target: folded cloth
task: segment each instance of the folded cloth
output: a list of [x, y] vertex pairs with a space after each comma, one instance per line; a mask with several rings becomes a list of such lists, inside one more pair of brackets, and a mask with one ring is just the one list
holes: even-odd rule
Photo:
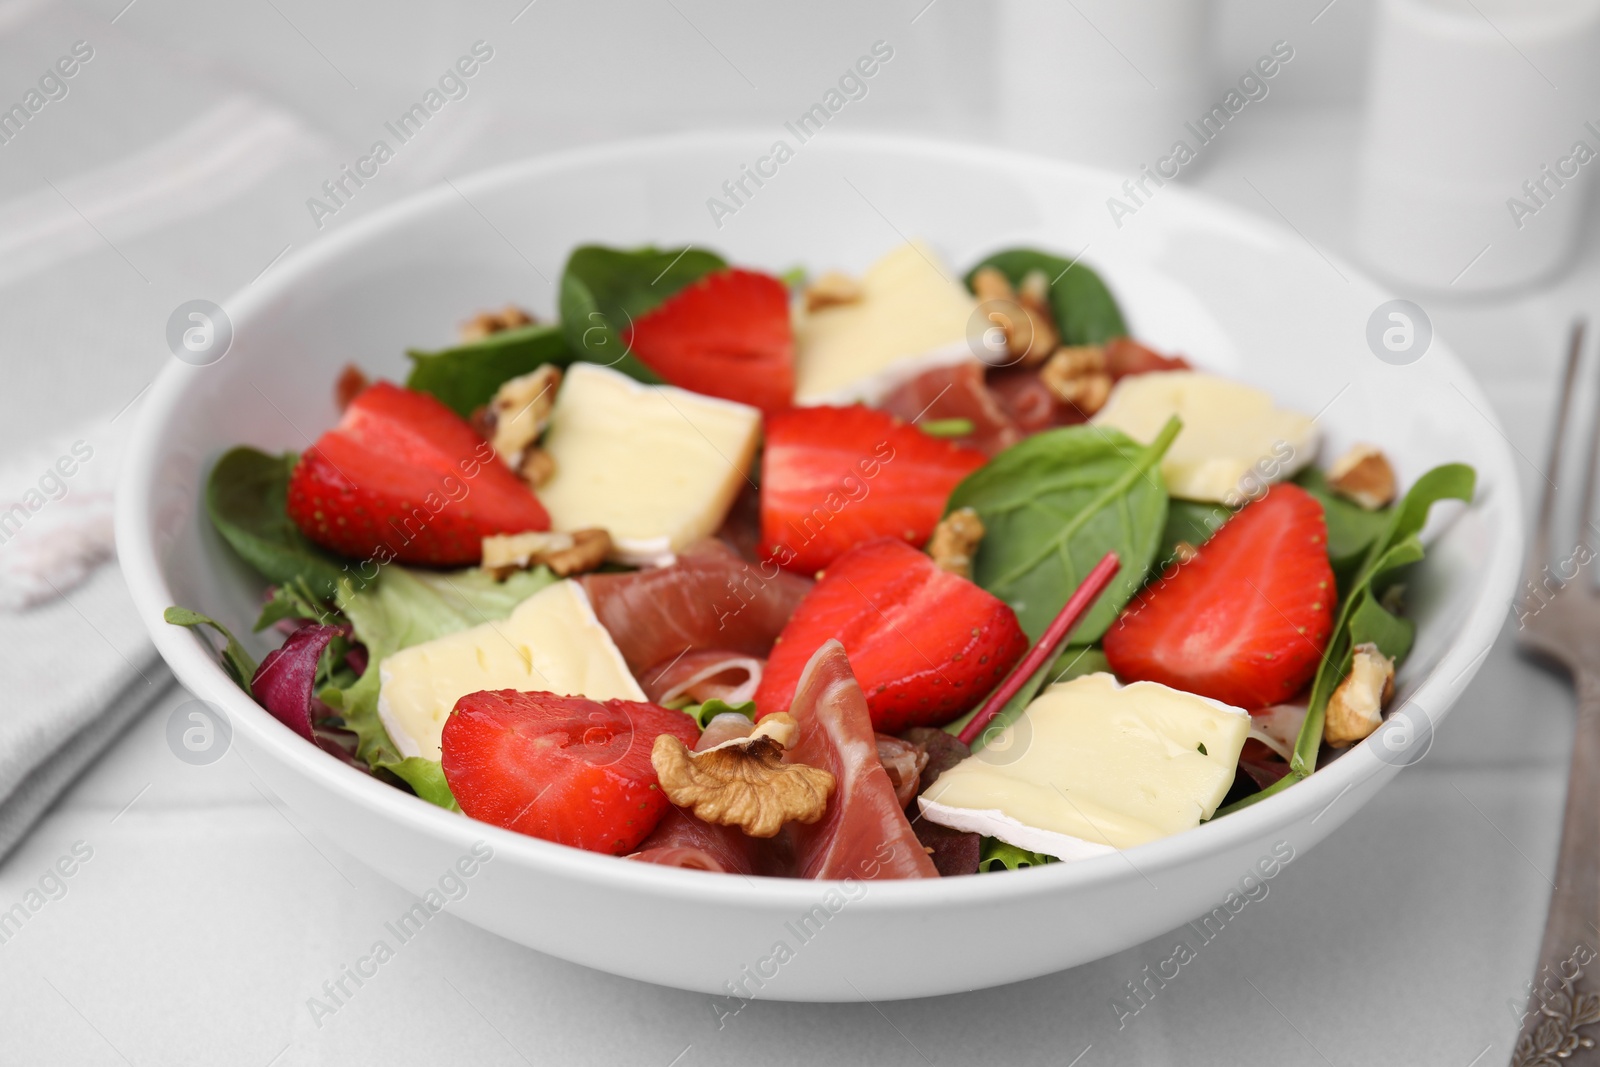
[[75, 588], [26, 612], [0, 612], [0, 676], [8, 685], [7, 699], [0, 707], [0, 859], [12, 849], [45, 810], [91, 761], [143, 710], [174, 683], [160, 663], [117, 567], [104, 565]]

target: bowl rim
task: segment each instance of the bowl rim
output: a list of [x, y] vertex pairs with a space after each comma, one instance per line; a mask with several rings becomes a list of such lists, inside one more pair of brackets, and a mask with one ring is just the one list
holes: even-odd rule
[[[635, 862], [547, 842], [459, 816], [379, 781], [318, 750], [281, 724], [226, 676], [208, 642], [161, 619], [163, 609], [174, 602], [156, 551], [153, 501], [162, 433], [205, 368], [174, 361], [157, 374], [133, 431], [116, 491], [115, 527], [118, 556], [133, 599], [159, 653], [186, 689], [223, 709], [235, 731], [243, 731], [259, 750], [376, 817], [393, 821], [407, 832], [466, 848], [481, 840], [507, 858], [538, 873], [610, 888], [709, 904], [787, 907], [809, 905], [841, 881], [775, 878], [737, 878]], [[1363, 744], [1294, 786], [1266, 800], [1193, 829], [1106, 856], [1037, 868], [1005, 878], [876, 881], [852, 908], [918, 910], [1064, 893], [1120, 880], [1163, 873], [1272, 835], [1320, 809], [1325, 812], [1345, 793], [1375, 776], [1398, 773]], [[322, 236], [225, 301], [236, 328], [296, 288], [302, 278], [394, 228], [442, 209], [474, 191], [488, 192], [556, 171], [577, 170], [621, 159], [743, 148], [770, 137], [770, 130], [734, 128], [608, 141], [512, 161], [411, 194]], [[1460, 633], [1409, 699], [1436, 726], [1482, 664], [1500, 631], [1521, 564], [1522, 540], [1517, 474], [1503, 431], [1478, 383], [1445, 342], [1436, 336], [1429, 354], [1491, 423], [1501, 441], [1489, 444], [1495, 467], [1484, 480], [1494, 490], [1471, 504], [1497, 516], [1496, 542], [1480, 595], [1467, 611]], [[1021, 173], [1118, 182], [1111, 170], [971, 142], [916, 136], [840, 131], [816, 147], [817, 153], [888, 152], [937, 162], [999, 164]], [[1197, 191], [1177, 186], [1164, 195], [1173, 203], [1291, 248], [1291, 230]], [[1342, 271], [1375, 285], [1366, 273], [1335, 254], [1325, 255]]]

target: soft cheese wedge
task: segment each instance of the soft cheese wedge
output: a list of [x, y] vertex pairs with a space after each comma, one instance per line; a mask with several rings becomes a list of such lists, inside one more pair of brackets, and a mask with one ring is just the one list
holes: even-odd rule
[[569, 369], [557, 396], [542, 447], [554, 461], [554, 476], [537, 490], [556, 530], [569, 532], [598, 526], [610, 532], [617, 560], [638, 565], [669, 564], [678, 550], [715, 532], [748, 475], [757, 445], [762, 415], [753, 407], [668, 386], [645, 386], [615, 371], [579, 362]]
[[609, 635], [597, 619], [581, 586], [575, 580], [562, 580], [523, 600], [507, 619], [490, 622], [393, 653], [380, 663], [379, 717], [402, 755], [439, 760], [444, 722], [460, 696], [486, 690], [543, 691], [566, 696], [643, 701], [645, 696]]
[[941, 825], [996, 837], [1024, 849], [1071, 860], [1131, 847], [1194, 827], [1213, 814], [1230, 787], [1250, 723], [1247, 711], [1149, 681], [1121, 686], [1110, 673], [1094, 673], [1049, 687], [986, 747], [943, 774], [919, 800], [924, 817]]
[[957, 278], [926, 245], [914, 241], [892, 251], [875, 263], [859, 280], [861, 298], [852, 303], [829, 306], [801, 316], [796, 324], [796, 395], [798, 404], [873, 402], [911, 372], [941, 363], [973, 359], [966, 335], [977, 303]]
[[1184, 499], [1238, 504], [1268, 482], [1285, 479], [1313, 459], [1318, 439], [1312, 417], [1278, 407], [1265, 391], [1202, 372], [1170, 371], [1126, 376], [1118, 382], [1104, 407], [1090, 421], [1118, 429], [1141, 442], [1151, 442], [1173, 414], [1182, 421], [1182, 430], [1163, 459], [1161, 470], [1171, 495]]

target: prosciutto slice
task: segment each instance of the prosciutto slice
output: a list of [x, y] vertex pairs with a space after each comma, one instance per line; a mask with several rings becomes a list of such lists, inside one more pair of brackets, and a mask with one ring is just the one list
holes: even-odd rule
[[628, 573], [586, 575], [580, 579], [596, 614], [636, 676], [645, 677], [651, 669], [698, 650], [724, 650], [757, 657], [766, 656], [790, 615], [812, 585], [811, 580], [782, 572], [775, 564], [749, 564], [722, 541], [708, 540], [686, 549], [671, 566]]
[[878, 406], [887, 412], [907, 421], [964, 418], [973, 422], [973, 434], [952, 440], [993, 455], [1019, 441], [1023, 435], [985, 383], [983, 363], [971, 361], [927, 370], [892, 390]]
[[675, 807], [669, 807], [654, 830], [628, 858], [663, 865], [718, 872], [756, 875], [763, 866], [761, 857], [771, 843], [750, 838], [737, 828], [708, 824]]
[[705, 650], [685, 653], [666, 663], [657, 665], [645, 671], [639, 680], [651, 702], [662, 705], [686, 695], [695, 704], [716, 698], [735, 706], [752, 699], [761, 679], [765, 661], [760, 658], [724, 650]]
[[916, 837], [898, 801], [893, 784], [880, 759], [865, 697], [851, 670], [844, 648], [836, 639], [819, 647], [802, 673], [790, 711], [799, 725], [797, 741], [786, 751], [784, 759], [830, 770], [837, 782], [825, 816], [816, 824], [791, 827], [795, 877], [867, 880], [938, 877], [938, 872]]

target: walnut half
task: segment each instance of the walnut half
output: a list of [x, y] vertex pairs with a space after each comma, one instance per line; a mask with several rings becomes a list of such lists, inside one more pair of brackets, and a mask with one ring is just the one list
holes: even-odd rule
[[562, 378], [561, 369], [549, 363], [529, 373], [512, 378], [501, 385], [488, 406], [492, 429], [490, 440], [495, 452], [514, 469], [518, 469], [525, 454], [547, 427]]
[[836, 782], [833, 774], [821, 768], [783, 761], [782, 753], [798, 731], [793, 717], [781, 712], [764, 718], [748, 737], [735, 738], [700, 752], [691, 752], [681, 740], [667, 733], [657, 736], [650, 756], [664, 794], [674, 805], [690, 809], [697, 818], [712, 824], [738, 827], [750, 837], [769, 838], [775, 836], [786, 822], [815, 823], [822, 818]]
[[1382, 724], [1382, 708], [1393, 696], [1394, 661], [1382, 653], [1374, 643], [1363, 643], [1354, 648], [1350, 673], [1329, 698], [1324, 727], [1324, 739], [1331, 747], [1344, 748], [1367, 737]]
[[1353, 447], [1330, 468], [1327, 475], [1328, 486], [1335, 492], [1368, 510], [1377, 510], [1393, 502], [1397, 494], [1397, 481], [1392, 467], [1382, 451], [1371, 445], [1358, 444]]
[[562, 577], [594, 570], [606, 560], [612, 548], [612, 542], [607, 530], [596, 528], [567, 533], [557, 532], [533, 532], [493, 535], [483, 537], [481, 566], [492, 573], [496, 579], [503, 579], [516, 571], [528, 569], [543, 564]]
[[1002, 329], [1012, 361], [1031, 367], [1043, 362], [1058, 346], [1059, 336], [1044, 294], [1048, 289], [1048, 282], [1041, 273], [1036, 281], [1031, 273], [1024, 281], [1024, 292], [1019, 295], [1002, 272], [993, 267], [983, 267], [975, 273], [972, 280], [973, 292], [984, 308], [989, 321]]
[[514, 305], [508, 305], [499, 312], [481, 312], [460, 327], [459, 334], [462, 343], [471, 343], [485, 338], [494, 334], [534, 324], [536, 320], [524, 310]]
[[941, 570], [970, 579], [973, 557], [985, 533], [985, 529], [979, 516], [973, 508], [961, 508], [951, 513], [938, 523], [927, 547], [928, 553]]
[[1059, 400], [1075, 408], [1085, 417], [1092, 416], [1104, 406], [1112, 390], [1113, 380], [1107, 369], [1104, 349], [1098, 346], [1066, 346], [1056, 350], [1039, 372], [1040, 379]]

